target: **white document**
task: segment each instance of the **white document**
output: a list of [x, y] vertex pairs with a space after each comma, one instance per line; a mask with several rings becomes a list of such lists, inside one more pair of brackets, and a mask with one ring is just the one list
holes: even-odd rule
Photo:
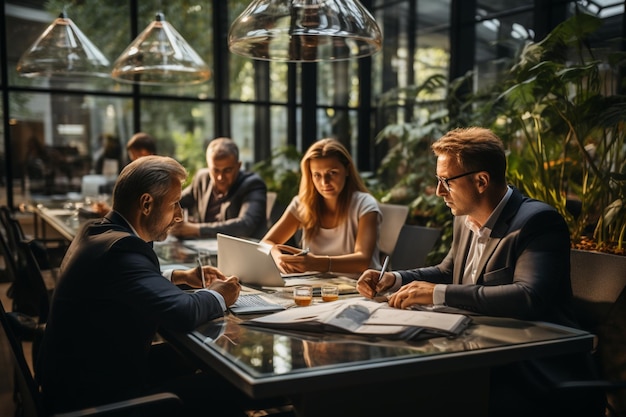
[[307, 307], [294, 308], [250, 320], [246, 324], [256, 325], [266, 327], [296, 330], [307, 330], [321, 332], [338, 332], [406, 339], [411, 338], [421, 333], [443, 334], [452, 336], [460, 334], [467, 326], [471, 320], [467, 315], [408, 310], [401, 310], [389, 307], [387, 303], [379, 303], [363, 298], [351, 298], [334, 302], [318, 304]]

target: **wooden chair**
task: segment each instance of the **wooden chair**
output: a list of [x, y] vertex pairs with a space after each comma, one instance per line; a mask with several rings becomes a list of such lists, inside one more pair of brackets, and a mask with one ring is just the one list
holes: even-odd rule
[[[9, 357], [8, 364], [2, 368], [6, 374], [2, 376], [13, 386], [13, 415], [20, 417], [46, 417], [51, 415], [44, 408], [40, 392], [24, 356], [21, 342], [15, 335], [13, 327], [12, 313], [7, 313], [0, 302], [0, 345], [6, 350]], [[97, 406], [55, 415], [59, 417], [96, 416], [101, 415], [113, 416], [130, 415], [151, 416], [174, 416], [181, 415], [182, 403], [179, 397], [172, 393], [165, 392]]]

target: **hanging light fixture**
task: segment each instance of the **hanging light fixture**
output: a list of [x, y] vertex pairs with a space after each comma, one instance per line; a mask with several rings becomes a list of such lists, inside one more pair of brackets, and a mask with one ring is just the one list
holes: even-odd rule
[[210, 78], [211, 72], [208, 66], [177, 31], [165, 19], [163, 13], [157, 13], [156, 18], [124, 51], [115, 62], [110, 76], [119, 81], [150, 85], [179, 84], [196, 84], [204, 82]]
[[54, 76], [58, 75], [65, 76], [92, 76], [109, 77], [109, 61], [102, 53], [81, 31], [66, 15], [65, 10], [46, 29], [32, 45], [26, 50], [17, 63], [17, 73], [25, 77]]
[[380, 29], [372, 16], [358, 0], [254, 0], [234, 21], [230, 29], [228, 39], [230, 52], [254, 59], [293, 62], [335, 61], [365, 57], [378, 52], [382, 46], [382, 37]]

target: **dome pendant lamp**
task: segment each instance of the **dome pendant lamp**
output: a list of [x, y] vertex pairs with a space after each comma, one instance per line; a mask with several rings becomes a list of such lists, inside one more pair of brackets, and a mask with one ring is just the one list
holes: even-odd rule
[[382, 37], [380, 29], [373, 17], [358, 0], [253, 0], [245, 10], [236, 18], [231, 26], [228, 37], [229, 48], [232, 53], [255, 59], [273, 61], [300, 62], [337, 61], [371, 56], [382, 48]]
[[17, 63], [17, 73], [25, 77], [78, 76], [88, 76], [109, 77], [109, 61], [102, 53], [81, 31], [66, 15], [65, 10], [46, 29], [32, 45], [26, 50]]
[[162, 13], [157, 13], [156, 18], [122, 53], [115, 62], [111, 74], [113, 79], [123, 82], [151, 85], [178, 85], [202, 83], [210, 79], [211, 72], [208, 66], [177, 31], [166, 21]]

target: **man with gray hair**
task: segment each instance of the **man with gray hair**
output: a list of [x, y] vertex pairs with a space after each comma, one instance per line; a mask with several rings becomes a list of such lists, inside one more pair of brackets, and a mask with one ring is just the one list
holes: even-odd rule
[[[234, 303], [241, 291], [237, 277], [226, 277], [214, 268], [207, 266], [200, 271], [196, 268], [170, 271], [169, 278], [163, 275], [151, 242], [164, 240], [172, 226], [183, 219], [180, 201], [182, 183], [187, 175], [185, 169], [173, 158], [158, 156], [144, 156], [127, 165], [118, 176], [113, 192], [113, 209], [103, 218], [91, 221], [83, 225], [72, 242], [62, 263], [36, 368], [47, 411], [52, 414], [123, 400], [147, 393], [159, 383], [165, 383], [169, 378], [158, 381], [154, 376], [176, 358], [173, 354], [166, 360], [154, 360], [155, 350], [168, 344], [152, 345], [158, 329], [186, 332], [210, 320], [222, 317], [227, 307]], [[194, 398], [206, 398], [192, 393], [186, 388], [176, 391], [180, 383], [174, 383], [166, 390], [176, 392], [186, 405], [191, 406]], [[229, 412], [220, 408], [233, 406], [216, 400], [210, 407], [225, 415]], [[200, 289], [192, 293], [183, 291], [178, 283]], [[195, 369], [191, 367], [188, 374], [195, 376]], [[202, 275], [207, 286], [203, 288]]]
[[188, 210], [191, 221], [185, 221], [175, 226], [172, 230], [173, 235], [180, 238], [214, 238], [219, 233], [242, 237], [262, 238], [267, 230], [266, 202], [267, 188], [263, 180], [258, 174], [241, 170], [241, 162], [239, 158], [239, 150], [235, 142], [230, 138], [220, 137], [211, 141], [207, 147], [206, 154], [207, 168], [199, 170], [195, 175], [191, 184], [182, 191], [181, 206]]

